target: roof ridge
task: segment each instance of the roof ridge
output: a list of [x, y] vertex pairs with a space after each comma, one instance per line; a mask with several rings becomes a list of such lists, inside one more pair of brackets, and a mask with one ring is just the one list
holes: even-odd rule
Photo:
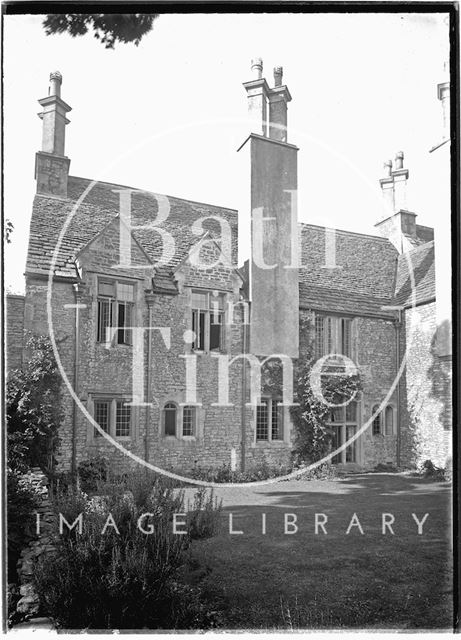
[[[334, 228], [334, 231], [341, 234], [358, 236], [363, 237], [375, 239], [391, 244], [388, 239], [382, 236], [376, 236], [372, 234], [367, 234], [359, 232], [342, 229], [338, 229]], [[308, 227], [320, 229], [332, 228], [325, 226], [317, 225], [300, 221], [298, 224], [304, 227]]]
[[200, 205], [217, 209], [230, 211], [238, 213], [238, 209], [194, 200], [183, 198], [141, 188], [101, 180], [85, 178], [80, 176], [69, 176], [69, 178], [85, 181], [92, 182], [114, 187], [119, 187], [154, 195], [160, 195], [170, 199], [187, 203], [192, 204]]

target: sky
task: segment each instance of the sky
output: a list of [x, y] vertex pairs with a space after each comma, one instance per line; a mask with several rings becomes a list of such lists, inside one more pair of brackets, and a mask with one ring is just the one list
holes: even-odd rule
[[249, 254], [249, 157], [237, 150], [249, 133], [246, 93], [241, 83], [252, 79], [250, 60], [258, 56], [264, 60], [264, 75], [272, 86], [272, 67], [283, 65], [285, 81], [293, 98], [288, 111], [288, 141], [298, 145], [298, 213], [299, 221], [376, 235], [374, 225], [383, 213], [379, 179], [383, 175], [382, 162], [403, 149], [410, 174], [408, 185], [408, 208], [418, 214], [417, 223], [434, 226], [439, 212], [429, 149], [442, 140], [442, 109], [437, 97], [437, 83], [444, 81], [443, 66], [449, 55], [447, 14], [282, 14], [215, 14], [161, 15], [139, 45], [116, 45], [115, 50], [107, 50], [90, 34], [76, 38], [64, 35], [46, 36], [42, 27], [43, 16], [4, 16], [4, 215], [15, 224], [11, 244], [5, 246], [5, 287], [12, 292], [23, 293], [29, 225], [35, 188], [34, 172], [35, 154], [41, 147], [41, 122], [36, 114], [42, 109], [36, 101], [48, 95], [49, 73], [58, 69], [64, 77], [60, 96], [72, 107], [66, 132], [66, 154], [71, 160], [70, 175], [106, 181], [239, 210], [240, 264]]

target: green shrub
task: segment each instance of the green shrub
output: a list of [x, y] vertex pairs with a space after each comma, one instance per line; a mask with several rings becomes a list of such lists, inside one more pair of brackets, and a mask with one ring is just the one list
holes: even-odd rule
[[8, 379], [6, 393], [7, 451], [9, 468], [23, 473], [33, 467], [38, 466], [47, 474], [52, 472], [55, 465], [55, 456], [59, 443], [58, 431], [62, 418], [61, 395], [61, 377], [54, 356], [50, 338], [43, 336], [29, 336], [26, 346], [29, 356], [27, 363], [22, 370], [14, 370]]
[[313, 469], [307, 471], [298, 475], [297, 478], [299, 480], [330, 480], [338, 477], [341, 475], [337, 468], [333, 465], [328, 463], [324, 463]]
[[431, 460], [426, 460], [422, 465], [420, 473], [421, 472], [424, 478], [436, 481], [444, 481], [447, 479], [445, 473], [445, 469], [435, 466]]
[[99, 484], [103, 482], [107, 482], [109, 474], [109, 461], [107, 457], [99, 453], [98, 454], [80, 462], [78, 466], [78, 476], [82, 490], [86, 492], [92, 492], [97, 490]]
[[[186, 579], [190, 557], [190, 548], [193, 537], [201, 537], [214, 531], [212, 513], [214, 506], [210, 499], [201, 498], [194, 503], [195, 507], [204, 507], [205, 519], [191, 517], [192, 531], [184, 535], [173, 534], [173, 515], [184, 510], [183, 494], [161, 478], [143, 472], [130, 474], [124, 481], [108, 483], [100, 487], [101, 495], [90, 498], [80, 490], [72, 489], [55, 499], [55, 508], [71, 523], [83, 512], [82, 534], [78, 533], [77, 527], [69, 531], [64, 527], [56, 556], [38, 562], [34, 573], [36, 586], [44, 610], [59, 627], [70, 629], [138, 629], [205, 628], [215, 625], [214, 617], [209, 615], [201, 602], [202, 593], [200, 584], [189, 584]], [[141, 514], [151, 514], [141, 523], [146, 530], [152, 525], [149, 536], [138, 529], [138, 520]], [[110, 512], [119, 532], [111, 525], [101, 534]]]
[[7, 523], [8, 579], [10, 583], [17, 582], [18, 578], [16, 565], [20, 557], [21, 551], [34, 536], [34, 525], [35, 519], [33, 513], [37, 506], [37, 502], [36, 495], [33, 489], [19, 474], [9, 471], [7, 477], [7, 502], [8, 506]]

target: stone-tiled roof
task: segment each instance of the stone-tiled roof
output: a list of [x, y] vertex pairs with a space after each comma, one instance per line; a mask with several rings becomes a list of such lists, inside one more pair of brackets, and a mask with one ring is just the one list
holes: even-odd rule
[[299, 288], [300, 306], [311, 309], [314, 311], [329, 312], [366, 316], [385, 317], [393, 318], [395, 314], [390, 310], [383, 309], [383, 307], [390, 306], [392, 303], [389, 297], [384, 298], [380, 298], [357, 293], [347, 292], [341, 290], [310, 285], [300, 282]]
[[[113, 192], [122, 189], [133, 189], [131, 208], [131, 227], [150, 224], [157, 218], [159, 207], [155, 194], [130, 187], [97, 181], [77, 206], [77, 201], [91, 184], [91, 180], [69, 176], [68, 189], [68, 200], [39, 196], [35, 196], [31, 224], [26, 273], [48, 275], [53, 253], [59, 236], [68, 217], [75, 211], [63, 237], [54, 272], [56, 276], [76, 277], [75, 259], [80, 250], [113, 219], [120, 214], [119, 194]], [[169, 216], [160, 226], [173, 235], [176, 247], [174, 256], [168, 266], [157, 267], [154, 282], [155, 289], [166, 292], [175, 290], [172, 275], [174, 268], [182, 261], [190, 247], [197, 243], [200, 237], [192, 233], [192, 224], [201, 217], [218, 216], [228, 221], [232, 231], [232, 261], [236, 263], [238, 226], [237, 210], [199, 203], [163, 195], [163, 201], [169, 203]], [[148, 229], [134, 229], [134, 235], [154, 263], [161, 257], [162, 242], [158, 233]], [[204, 222], [204, 228], [216, 234], [220, 232], [218, 224], [212, 220]]]
[[[367, 299], [380, 301], [373, 305], [389, 303], [393, 296], [398, 253], [392, 244], [385, 238], [340, 230], [335, 230], [334, 247], [334, 268], [328, 267], [332, 259], [327, 257], [325, 228], [309, 224], [301, 224], [302, 249], [301, 254], [303, 266], [300, 270], [300, 287], [301, 301], [310, 295], [307, 291], [330, 292], [337, 297], [338, 309], [345, 304], [345, 296], [356, 301]], [[333, 305], [333, 298], [329, 296], [330, 304]]]
[[[406, 256], [400, 255], [386, 238], [339, 230], [335, 230], [335, 268], [327, 267], [325, 227], [302, 223], [300, 227], [302, 267], [299, 272], [300, 306], [332, 312], [384, 316], [392, 314], [381, 307], [398, 304], [411, 305], [411, 284]], [[55, 275], [70, 278], [77, 278], [75, 261], [80, 250], [112, 220], [119, 215], [119, 194], [113, 191], [132, 188], [97, 181], [76, 208], [75, 204], [92, 182], [88, 179], [69, 177], [68, 200], [39, 196], [35, 197], [32, 217], [26, 270], [28, 274], [48, 275], [54, 249], [64, 224], [75, 208], [74, 214], [64, 235], [55, 267]], [[232, 261], [236, 264], [238, 222], [236, 210], [190, 201], [168, 196], [170, 210], [167, 220], [160, 225], [174, 236], [176, 247], [174, 256], [168, 265], [155, 267], [154, 288], [158, 292], [171, 293], [176, 291], [173, 272], [199, 238], [191, 229], [194, 220], [207, 216], [218, 216], [227, 220], [232, 228]], [[432, 240], [408, 252], [415, 276], [417, 304], [433, 299], [435, 295], [434, 260], [434, 244]], [[159, 204], [154, 194], [133, 188], [131, 211], [133, 227], [152, 223], [157, 218]], [[162, 246], [161, 236], [150, 229], [134, 229], [134, 235], [154, 264], [159, 259]], [[210, 219], [203, 225], [213, 233], [219, 234], [219, 225]]]
[[395, 304], [406, 306], [412, 306], [413, 302], [413, 288], [410, 274], [413, 273], [414, 281], [415, 304], [420, 304], [431, 301], [435, 299], [435, 276], [434, 253], [434, 242], [431, 241], [414, 249], [408, 253], [399, 255], [395, 288]]

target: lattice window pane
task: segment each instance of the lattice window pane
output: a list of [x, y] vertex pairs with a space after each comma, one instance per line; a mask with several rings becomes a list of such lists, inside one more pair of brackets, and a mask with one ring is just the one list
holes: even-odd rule
[[117, 299], [121, 301], [130, 302], [134, 302], [134, 285], [130, 284], [117, 282]]
[[[331, 450], [334, 451], [340, 447], [343, 443], [343, 430], [341, 426], [332, 427], [333, 430], [331, 442]], [[337, 453], [331, 460], [333, 464], [337, 464], [342, 462], [342, 452]]]
[[341, 353], [346, 356], [350, 358], [351, 356], [351, 319], [341, 319]]
[[268, 404], [267, 400], [262, 400], [262, 404], [258, 405], [256, 411], [256, 440], [268, 440], [269, 434], [269, 421]]
[[185, 406], [183, 409], [183, 436], [194, 436], [195, 427], [195, 416], [196, 408], [192, 406]]
[[331, 408], [330, 413], [330, 422], [335, 423], [343, 423], [344, 421], [344, 406], [341, 406], [337, 407]]
[[[375, 435], [380, 435], [381, 433], [381, 413], [377, 414], [373, 421], [372, 426], [372, 434]], [[375, 406], [372, 410], [372, 415], [374, 415], [377, 411], [379, 407]]]
[[131, 344], [132, 329], [127, 328], [132, 326], [132, 311], [133, 305], [130, 303], [118, 303], [118, 317], [117, 324], [118, 328], [117, 333], [117, 340], [118, 344]]
[[271, 434], [272, 440], [283, 440], [283, 408], [279, 400], [272, 400], [271, 409]]
[[[109, 433], [110, 409], [110, 401], [95, 400], [94, 405], [94, 418], [95, 422], [99, 425], [104, 432]], [[94, 437], [101, 437], [101, 433], [96, 429], [94, 429]]]
[[98, 284], [98, 294], [101, 296], [105, 296], [114, 298], [115, 296], [115, 283], [111, 282], [99, 281]]
[[207, 310], [209, 304], [208, 300], [209, 296], [208, 293], [192, 292], [192, 309], [202, 309]]
[[131, 414], [131, 406], [126, 404], [125, 401], [117, 401], [116, 406], [116, 424], [115, 433], [116, 437], [123, 437], [130, 436]]
[[347, 405], [346, 406], [346, 422], [357, 422], [357, 403], [356, 401], [352, 401]]
[[195, 338], [191, 348], [202, 351], [205, 349], [205, 338], [206, 316], [206, 312], [199, 310], [194, 310], [192, 313], [192, 329], [195, 335]]
[[113, 306], [111, 301], [107, 299], [99, 299], [98, 302], [98, 342], [106, 342], [106, 330], [112, 326], [112, 318]]
[[209, 300], [210, 310], [216, 312], [220, 310], [222, 311], [224, 308], [224, 294], [214, 294], [214, 292], [209, 296]]
[[210, 350], [220, 350], [222, 343], [222, 335], [223, 313], [216, 314], [211, 312], [210, 317]]
[[315, 316], [315, 345], [316, 357], [321, 358], [324, 354], [324, 318], [321, 316]]
[[325, 318], [326, 324], [326, 346], [324, 355], [336, 352], [335, 343], [335, 335], [334, 337], [335, 323], [332, 317]]
[[[346, 462], [356, 462], [356, 448], [357, 440], [353, 440], [355, 441], [347, 446], [346, 451]], [[357, 427], [350, 425], [346, 426], [346, 441], [353, 437], [356, 432]]]

